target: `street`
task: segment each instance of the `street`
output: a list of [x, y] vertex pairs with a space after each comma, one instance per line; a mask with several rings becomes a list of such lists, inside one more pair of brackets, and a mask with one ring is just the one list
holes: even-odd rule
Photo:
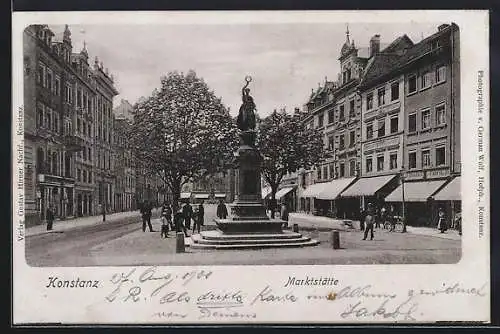
[[[246, 250], [194, 250], [187, 248], [185, 253], [176, 254], [174, 233], [170, 232], [170, 238], [164, 239], [160, 237], [160, 219], [152, 219], [154, 233], [142, 232], [142, 223], [138, 215], [118, 220], [81, 227], [77, 227], [58, 233], [47, 233], [26, 237], [26, 256], [28, 264], [34, 266], [97, 266], [128, 265], [235, 265], [240, 264], [253, 265], [288, 264], [292, 265], [305, 264], [384, 264], [415, 263], [454, 263], [460, 261], [461, 251], [461, 240], [417, 233], [391, 233], [376, 228], [374, 241], [363, 241], [361, 231], [340, 232], [340, 249], [331, 249], [330, 232], [306, 231], [299, 231], [321, 241], [318, 246], [301, 248]], [[205, 205], [205, 225], [203, 229], [214, 229], [215, 205]]]

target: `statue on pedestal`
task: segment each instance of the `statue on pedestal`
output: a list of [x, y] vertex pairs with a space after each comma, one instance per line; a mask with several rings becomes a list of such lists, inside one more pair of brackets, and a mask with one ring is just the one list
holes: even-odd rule
[[246, 76], [245, 79], [246, 83], [242, 90], [242, 104], [239, 110], [239, 114], [237, 120], [237, 124], [238, 128], [242, 131], [247, 131], [255, 129], [256, 125], [255, 111], [256, 107], [252, 97], [250, 95], [250, 90], [251, 89], [247, 88], [252, 79], [250, 76]]

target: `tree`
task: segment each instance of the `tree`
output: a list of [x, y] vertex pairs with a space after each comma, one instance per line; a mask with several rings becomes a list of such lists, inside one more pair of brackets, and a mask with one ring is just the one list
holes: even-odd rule
[[206, 175], [226, 169], [236, 147], [237, 143], [237, 128], [230, 116], [228, 110], [209, 88], [203, 80], [197, 77], [195, 71], [189, 71], [186, 75], [176, 72], [172, 72], [161, 78], [161, 87], [153, 91], [152, 95], [139, 101], [134, 108], [134, 122], [129, 135], [137, 160], [160, 177], [172, 193], [175, 207], [179, 200], [182, 187], [187, 182], [194, 181]]
[[309, 168], [317, 163], [323, 158], [324, 152], [324, 146], [322, 133], [316, 129], [310, 128], [306, 128], [303, 119], [305, 115], [298, 111], [291, 115], [282, 110], [278, 112], [275, 110], [272, 114], [265, 118], [260, 123], [259, 146], [260, 152], [263, 157], [262, 173], [265, 179], [271, 188], [272, 217], [274, 218], [274, 210], [276, 203], [275, 195], [283, 177], [287, 174], [296, 171], [301, 168]]

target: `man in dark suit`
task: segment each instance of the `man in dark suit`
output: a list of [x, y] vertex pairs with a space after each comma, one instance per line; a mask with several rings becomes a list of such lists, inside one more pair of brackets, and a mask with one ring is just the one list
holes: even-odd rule
[[147, 201], [146, 200], [141, 208], [141, 211], [143, 223], [142, 229], [144, 233], [146, 230], [146, 224], [148, 225], [149, 229], [150, 232], [154, 232], [151, 222], [152, 210], [152, 205]]
[[223, 199], [221, 199], [217, 207], [217, 217], [220, 219], [226, 219], [228, 215], [228, 212], [225, 204]]
[[193, 227], [193, 234], [197, 228], [199, 234], [200, 232], [201, 226], [204, 225], [204, 205], [203, 207], [204, 201], [202, 200], [199, 205], [195, 217]]
[[193, 209], [189, 202], [190, 201], [187, 201], [182, 210], [183, 215], [185, 220], [184, 224], [187, 229], [190, 229], [191, 227], [191, 220], [193, 216]]
[[48, 231], [52, 230], [53, 226], [53, 222], [55, 218], [54, 213], [54, 211], [52, 205], [49, 205], [46, 211], [47, 228], [47, 232]]

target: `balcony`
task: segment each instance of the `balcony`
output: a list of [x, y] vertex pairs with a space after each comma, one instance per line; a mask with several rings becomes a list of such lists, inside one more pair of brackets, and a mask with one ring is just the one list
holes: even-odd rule
[[64, 137], [64, 141], [66, 146], [66, 150], [71, 152], [75, 152], [80, 151], [83, 149], [84, 145], [84, 140], [81, 138], [75, 135], [65, 135]]

